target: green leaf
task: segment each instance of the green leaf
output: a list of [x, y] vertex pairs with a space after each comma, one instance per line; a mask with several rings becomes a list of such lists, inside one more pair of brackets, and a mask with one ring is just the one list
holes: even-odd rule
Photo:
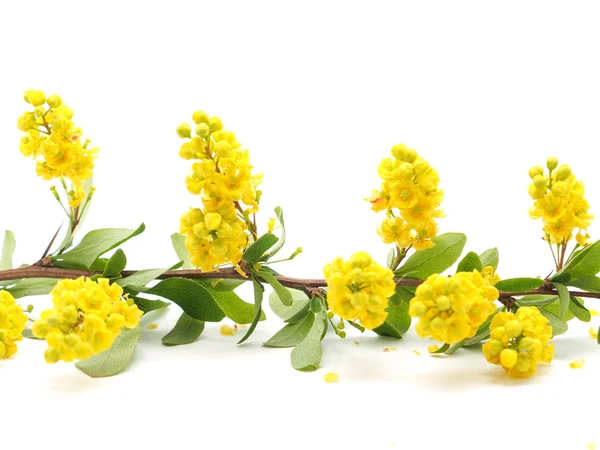
[[600, 293], [600, 278], [593, 276], [586, 276], [584, 277], [570, 281], [567, 284], [570, 286], [576, 287], [588, 292]]
[[550, 304], [557, 300], [559, 296], [553, 295], [541, 295], [536, 294], [524, 296], [517, 300], [517, 304], [520, 306], [542, 306]]
[[491, 248], [479, 255], [480, 260], [482, 265], [482, 267], [491, 266], [496, 270], [499, 262], [499, 253], [497, 248]]
[[549, 321], [549, 325], [551, 326], [553, 331], [552, 335], [553, 337], [562, 334], [566, 332], [568, 328], [568, 324], [563, 320], [553, 313], [548, 311], [543, 307], [540, 311]]
[[[249, 324], [253, 321], [255, 314], [255, 309], [254, 305], [243, 301], [238, 295], [233, 292], [228, 292], [212, 291], [211, 293], [218, 304], [224, 312], [226, 316], [238, 324]], [[259, 321], [265, 320], [266, 318], [264, 311], [261, 311], [261, 315]]]
[[[545, 310], [557, 316], [560, 316], [560, 310], [561, 306], [558, 297], [555, 298], [557, 299], [553, 302], [543, 306], [541, 308], [537, 308], [541, 310], [539, 311]], [[565, 317], [563, 318], [565, 321], [569, 321], [575, 317], [571, 310], [567, 310]]]
[[272, 247], [277, 243], [278, 239], [275, 235], [270, 233], [266, 233], [259, 238], [252, 244], [247, 248], [242, 257], [243, 260], [247, 262], [252, 264], [256, 262]]
[[194, 280], [197, 282], [212, 290], [222, 292], [230, 292], [246, 282], [246, 280], [239, 280], [233, 279], [219, 278], [217, 279], [202, 279]]
[[141, 330], [139, 325], [131, 330], [123, 330], [120, 335], [116, 338], [113, 344], [109, 349], [86, 360], [79, 361], [75, 365], [89, 376], [94, 377], [106, 377], [114, 375], [124, 370], [133, 355], [139, 339]]
[[482, 263], [478, 255], [473, 252], [469, 252], [459, 263], [457, 268], [457, 272], [471, 272], [474, 270], [482, 271]]
[[311, 298], [310, 303], [310, 308], [313, 313], [319, 313], [323, 308], [323, 304], [321, 298], [317, 296], [315, 296]]
[[161, 281], [155, 286], [147, 290], [145, 293], [165, 298], [172, 301], [180, 306], [184, 312], [195, 319], [207, 322], [220, 322], [226, 315], [214, 299], [212, 294], [204, 287], [192, 280], [181, 278], [170, 278]]
[[417, 251], [394, 273], [398, 276], [421, 279], [423, 280], [436, 273], [440, 274], [450, 267], [457, 261], [461, 254], [466, 243], [466, 236], [461, 233], [447, 233], [438, 236], [432, 239], [435, 245], [433, 248]]
[[176, 253], [179, 260], [184, 262], [182, 269], [195, 269], [189, 258], [189, 253], [185, 246], [185, 236], [178, 233], [171, 234], [172, 245]]
[[255, 312], [254, 318], [249, 328], [244, 336], [237, 344], [240, 344], [246, 341], [251, 335], [255, 329], [260, 319], [262, 312], [262, 304], [264, 292], [264, 287], [257, 279], [252, 272], [251, 276], [253, 283], [255, 302], [254, 306]]
[[116, 280], [115, 283], [124, 288], [129, 288], [132, 290], [141, 291], [145, 290], [141, 288], [143, 288], [149, 283], [157, 279], [161, 275], [169, 269], [148, 269], [144, 270], [141, 270], [127, 277]]
[[431, 352], [428, 353], [432, 354], [439, 354], [447, 352], [450, 348], [450, 344], [444, 343], [438, 350]]
[[127, 259], [125, 254], [122, 249], [117, 249], [111, 258], [107, 262], [103, 272], [103, 277], [110, 278], [121, 278], [121, 273], [125, 268], [127, 263]]
[[12, 258], [16, 247], [16, 242], [14, 233], [12, 231], [6, 230], [5, 233], [0, 261], [0, 270], [8, 270], [13, 268]]
[[450, 345], [448, 349], [444, 352], [447, 355], [451, 355], [455, 353], [457, 351], [464, 346], [464, 342], [466, 342], [464, 340], [460, 342], [455, 344]]
[[[309, 303], [310, 301], [306, 295], [301, 291], [293, 289], [289, 289], [293, 299], [293, 301], [291, 306], [284, 305], [275, 291], [269, 297], [269, 303], [272, 310], [278, 317], [287, 322], [296, 322], [306, 314], [309, 309]], [[295, 318], [298, 318], [298, 320], [291, 320]]]
[[24, 329], [22, 333], [23, 338], [25, 338], [35, 340], [43, 340], [43, 339], [36, 337], [32, 332], [32, 330], [27, 328], [28, 329]]
[[281, 225], [281, 236], [276, 244], [272, 249], [269, 255], [269, 259], [275, 255], [280, 251], [283, 246], [285, 242], [286, 236], [285, 226], [282, 209], [279, 205], [274, 210], [277, 218]]
[[495, 285], [496, 289], [500, 291], [507, 292], [523, 292], [532, 290], [538, 288], [544, 284], [544, 280], [537, 278], [511, 278], [502, 280]]
[[585, 248], [570, 260], [565, 267], [554, 275], [551, 280], [564, 283], [572, 279], [577, 279], [588, 276], [593, 276], [600, 272], [600, 241], [597, 241]]
[[570, 298], [570, 294], [568, 290], [564, 285], [557, 283], [553, 283], [553, 284], [557, 291], [559, 295], [559, 302], [560, 306], [559, 317], [564, 320], [566, 314], [569, 309]]
[[401, 286], [396, 286], [396, 290], [393, 296], [388, 299], [388, 307], [387, 309], [388, 315], [385, 322], [381, 325], [373, 330], [377, 334], [398, 339], [402, 337], [410, 327], [411, 322], [411, 318], [408, 312], [410, 301], [414, 296], [414, 288], [409, 288]]
[[258, 275], [270, 284], [273, 289], [277, 294], [282, 303], [287, 306], [291, 305], [293, 300], [292, 296], [289, 290], [282, 285], [270, 272], [263, 270], [259, 270]]
[[572, 296], [570, 299], [569, 308], [572, 313], [580, 320], [584, 322], [590, 322], [591, 318], [591, 314], [589, 311], [578, 298]]
[[293, 368], [302, 371], [312, 371], [317, 370], [322, 356], [321, 341], [327, 329], [327, 319], [323, 310], [316, 317], [306, 337], [298, 344], [294, 348], [291, 353], [291, 363]]
[[29, 279], [23, 279], [3, 282], [4, 284], [1, 288], [9, 292], [16, 299], [28, 296], [49, 294], [59, 280], [50, 278], [31, 278]]
[[134, 296], [131, 296], [135, 303], [142, 312], [147, 313], [151, 311], [161, 309], [169, 306], [170, 303], [159, 300], [151, 300]]
[[296, 323], [287, 324], [272, 337], [262, 345], [269, 347], [293, 347], [297, 345], [305, 339], [311, 329], [315, 319], [315, 314], [307, 314], [303, 319]]
[[145, 229], [145, 225], [141, 224], [136, 230], [126, 229], [102, 229], [89, 232], [76, 247], [65, 253], [50, 258], [56, 267], [66, 268], [89, 269], [96, 259], [107, 252], [119, 246], [130, 239], [142, 233]]
[[180, 317], [172, 330], [162, 338], [162, 343], [169, 346], [184, 345], [192, 343], [196, 341], [204, 330], [205, 324], [203, 321], [197, 320], [191, 317], [184, 312]]

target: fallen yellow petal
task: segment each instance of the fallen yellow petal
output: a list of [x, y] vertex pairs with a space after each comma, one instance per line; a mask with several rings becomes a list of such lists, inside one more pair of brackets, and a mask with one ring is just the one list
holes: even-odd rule
[[428, 349], [429, 353], [432, 353], [438, 350], [439, 350], [439, 346], [434, 344], [434, 345], [429, 346]]
[[597, 316], [599, 315], [598, 311], [591, 309], [589, 311], [592, 317], [593, 316]]
[[585, 361], [583, 358], [574, 361], [569, 364], [569, 366], [573, 369], [578, 369], [583, 367], [585, 362]]
[[382, 351], [387, 352], [391, 352], [396, 351], [396, 348], [394, 347], [387, 347], [389, 348], [384, 348], [384, 350]]
[[358, 345], [361, 343], [357, 340], [354, 340], [354, 342], [357, 346]]
[[591, 443], [588, 443], [586, 446], [586, 450], [596, 450], [596, 448], [595, 444]]
[[220, 334], [224, 336], [234, 336], [236, 330], [232, 327], [230, 325], [224, 324], [220, 327]]
[[412, 350], [414, 354], [415, 353], [417, 356], [421, 356], [421, 353], [416, 350]]
[[154, 330], [152, 329], [157, 329], [159, 325], [156, 323], [152, 323], [147, 325], [147, 329]]
[[328, 383], [334, 383], [339, 381], [339, 377], [336, 373], [330, 372], [324, 375], [324, 381]]
[[598, 336], [598, 334], [595, 328], [594, 327], [590, 327], [588, 331], [589, 331], [590, 336], [593, 338], [597, 338]]

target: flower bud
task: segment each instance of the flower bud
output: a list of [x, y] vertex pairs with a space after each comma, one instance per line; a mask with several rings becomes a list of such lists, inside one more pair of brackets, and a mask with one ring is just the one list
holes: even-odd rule
[[212, 116], [209, 120], [209, 128], [211, 133], [217, 131], [221, 130], [223, 127], [221, 120], [217, 117]]
[[41, 91], [37, 90], [31, 90], [26, 92], [26, 101], [31, 104], [35, 107], [42, 105], [46, 102], [46, 98], [45, 94]]
[[62, 100], [61, 97], [55, 94], [52, 95], [47, 98], [47, 103], [51, 108], [55, 108], [61, 105], [62, 104]]
[[199, 124], [203, 123], [208, 124], [209, 122], [209, 118], [206, 112], [200, 110], [193, 113], [192, 118], [194, 122], [194, 123]]
[[198, 124], [195, 130], [197, 136], [201, 138], [204, 138], [209, 135], [210, 131], [209, 127], [207, 123], [202, 123]]
[[51, 120], [51, 124], [53, 128], [54, 129], [58, 131], [62, 130], [66, 127], [67, 123], [67, 119], [63, 115], [59, 114], [54, 114]]
[[558, 165], [558, 161], [556, 157], [549, 157], [547, 160], [546, 165], [550, 172], [552, 172]]
[[517, 363], [518, 357], [518, 352], [512, 349], [505, 349], [501, 351], [500, 356], [500, 361], [502, 366], [507, 368], [509, 369], [513, 367]]
[[572, 172], [572, 171], [569, 165], [563, 164], [558, 170], [557, 174], [556, 175], [556, 180], [561, 181], [565, 180], [571, 176]]
[[513, 338], [519, 336], [522, 332], [522, 326], [519, 321], [515, 320], [510, 320], [506, 322], [504, 326], [506, 334], [509, 338]]
[[531, 179], [535, 178], [538, 174], [539, 175], [543, 176], [543, 168], [540, 166], [534, 166], [529, 169], [529, 175]]
[[186, 123], [182, 123], [177, 127], [176, 131], [179, 137], [182, 138], [191, 138], [191, 126]]
[[28, 131], [35, 126], [36, 122], [36, 119], [34, 113], [28, 112], [27, 112], [20, 116], [17, 122], [17, 125], [20, 130], [25, 132]]
[[544, 176], [540, 175], [536, 175], [533, 180], [534, 185], [538, 190], [545, 189], [547, 185], [547, 180]]
[[34, 108], [34, 113], [35, 117], [39, 118], [43, 116], [45, 113], [45, 109], [43, 106], [39, 106]]
[[205, 224], [207, 229], [211, 231], [218, 229], [221, 223], [222, 218], [220, 214], [218, 213], [206, 213], [204, 219]]

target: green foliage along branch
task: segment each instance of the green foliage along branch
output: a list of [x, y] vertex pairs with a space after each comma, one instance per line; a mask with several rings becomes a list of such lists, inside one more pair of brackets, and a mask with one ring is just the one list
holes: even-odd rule
[[[526, 277], [501, 280], [497, 273], [499, 260], [498, 249], [463, 254], [467, 237], [461, 233], [439, 234], [438, 222], [443, 216], [441, 205], [443, 198], [438, 172], [414, 150], [397, 144], [377, 169], [382, 182], [369, 199], [372, 210], [386, 215], [376, 232], [391, 248], [386, 265], [380, 265], [364, 252], [357, 252], [348, 259], [337, 258], [325, 266], [323, 280], [286, 277], [272, 267], [302, 253], [301, 247], [284, 257], [277, 257], [285, 245], [286, 231], [282, 208], [277, 207], [261, 235], [259, 217], [262, 174], [254, 172], [249, 154], [219, 119], [199, 110], [192, 115], [193, 126], [183, 123], [176, 130], [184, 141], [178, 154], [193, 164], [185, 185], [199, 201], [180, 218], [180, 232], [170, 236], [179, 263], [155, 269], [127, 270], [127, 258], [120, 246], [144, 231], [144, 224], [136, 229], [105, 229], [88, 232], [75, 246], [76, 232], [89, 209], [94, 191], [91, 181], [97, 149], [88, 149], [89, 140], [81, 141], [81, 130], [72, 122], [73, 113], [56, 94], [48, 97], [41, 91], [29, 90], [24, 95], [31, 108], [18, 119], [18, 128], [25, 133], [20, 144], [21, 153], [36, 160], [36, 173], [44, 179], [58, 181], [50, 189], [67, 216], [69, 225], [60, 244], [53, 238], [38, 262], [13, 269], [12, 257], [16, 244], [15, 234], [6, 231], [0, 263], [0, 358], [12, 357], [22, 336], [46, 340], [46, 362], [72, 361], [89, 376], [111, 376], [126, 368], [142, 331], [138, 321], [143, 314], [177, 304], [182, 313], [174, 328], [163, 337], [163, 345], [192, 344], [202, 333], [206, 322], [219, 322], [227, 317], [236, 323], [250, 325], [238, 344], [248, 340], [264, 316], [265, 284], [273, 290], [267, 299], [273, 311], [286, 325], [264, 344], [268, 347], [292, 347], [291, 366], [299, 370], [316, 370], [322, 357], [321, 341], [330, 329], [344, 339], [346, 326], [399, 339], [409, 330], [413, 318], [417, 318], [416, 331], [420, 336], [433, 338], [441, 343], [430, 347], [430, 352], [452, 354], [463, 347], [480, 345], [487, 361], [501, 366], [513, 377], [525, 377], [535, 374], [538, 363], [551, 363], [554, 350], [550, 340], [568, 329], [567, 321], [573, 318], [589, 322], [592, 315], [582, 298], [600, 298], [600, 244], [590, 242], [587, 232], [591, 219], [583, 185], [566, 165], [559, 166], [555, 157], [547, 160], [547, 172], [536, 166], [530, 170], [531, 217], [543, 221], [543, 236], [551, 251], [556, 270], [546, 278]], [[33, 317], [32, 306], [24, 310], [16, 301], [22, 297], [51, 293], [52, 307]], [[234, 292], [244, 282], [253, 283], [254, 303], [247, 303]], [[234, 330], [224, 324], [222, 334], [234, 335]], [[456, 264], [456, 274], [442, 275]], [[25, 328], [29, 319], [34, 323], [31, 329]]]

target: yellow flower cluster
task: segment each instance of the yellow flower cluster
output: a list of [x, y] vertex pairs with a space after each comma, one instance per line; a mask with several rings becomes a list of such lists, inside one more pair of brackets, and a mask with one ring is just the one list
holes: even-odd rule
[[374, 190], [371, 198], [372, 210], [377, 212], [386, 211], [388, 215], [378, 229], [378, 233], [386, 244], [394, 243], [401, 249], [412, 247], [418, 250], [433, 247], [431, 239], [436, 236], [438, 229], [435, 219], [443, 217], [443, 213], [440, 207], [443, 197], [443, 191], [438, 189], [439, 179], [438, 171], [430, 167], [429, 163], [419, 156], [416, 151], [401, 144], [393, 147], [391, 151], [393, 158], [387, 158], [383, 159], [378, 169], [379, 176], [383, 181], [380, 190]]
[[35, 336], [47, 340], [48, 348], [44, 355], [47, 363], [55, 363], [60, 360], [68, 362], [78, 359], [82, 360], [108, 349], [124, 328], [129, 329], [136, 327], [142, 314], [132, 300], [124, 298], [122, 288], [116, 284], [110, 284], [109, 280], [102, 278], [96, 281], [82, 277], [75, 280], [60, 280], [51, 292], [54, 308], [42, 312], [40, 319], [33, 323], [32, 331]]
[[17, 350], [17, 346], [15, 342], [22, 341], [22, 333], [26, 326], [28, 318], [21, 307], [17, 305], [12, 295], [8, 291], [0, 290], [0, 359], [6, 359], [12, 356]]
[[383, 324], [387, 317], [388, 298], [395, 293], [395, 284], [392, 271], [379, 265], [366, 252], [358, 252], [350, 257], [349, 261], [344, 261], [340, 256], [325, 266], [324, 273], [327, 283], [327, 301], [331, 311], [346, 320], [359, 320], [366, 329], [373, 329]]
[[449, 344], [453, 344], [475, 335], [478, 329], [495, 310], [494, 302], [499, 296], [498, 290], [476, 270], [472, 272], [460, 272], [450, 277], [435, 274], [430, 276], [426, 281], [417, 288], [415, 296], [410, 303], [409, 314], [420, 319], [416, 327], [417, 334], [424, 338], [430, 336], [439, 341]]
[[73, 112], [67, 105], [63, 104], [61, 97], [55, 94], [48, 97], [41, 91], [32, 89], [25, 92], [24, 99], [33, 109], [24, 113], [18, 120], [18, 128], [27, 134], [21, 138], [20, 149], [24, 156], [33, 158], [36, 162], [36, 174], [46, 180], [60, 178], [63, 183], [65, 178], [71, 180], [73, 187], [67, 192], [70, 207], [77, 208], [85, 198], [83, 183], [92, 176], [94, 165], [94, 156], [98, 149], [88, 149], [89, 138], [82, 144], [81, 140], [82, 130], [72, 122]]
[[548, 319], [542, 315], [536, 307], [520, 307], [515, 314], [508, 312], [501, 312], [495, 315], [491, 322], [490, 328], [491, 332], [490, 340], [483, 345], [482, 350], [488, 362], [502, 366], [512, 377], [529, 377], [536, 372], [538, 362], [550, 363], [553, 359], [554, 345], [548, 343], [552, 337], [552, 328], [548, 323]]
[[562, 165], [558, 168], [558, 160], [551, 156], [547, 161], [548, 172], [544, 174], [544, 169], [540, 166], [534, 166], [528, 171], [533, 183], [528, 187], [531, 198], [536, 201], [530, 211], [530, 216], [534, 219], [542, 219], [544, 231], [549, 242], [555, 244], [567, 243], [573, 236], [573, 230], [579, 229], [575, 239], [581, 245], [586, 245], [589, 241], [589, 237], [586, 231], [593, 217], [588, 211], [590, 206], [584, 197], [585, 191], [583, 182], [574, 176], [569, 165]]
[[180, 148], [180, 156], [187, 160], [196, 160], [192, 166], [192, 174], [186, 178], [186, 184], [190, 193], [201, 196], [203, 208], [192, 208], [181, 217], [180, 233], [186, 236], [186, 247], [190, 254], [190, 260], [197, 267], [204, 271], [210, 271], [222, 264], [239, 262], [248, 242], [247, 231], [254, 226], [248, 216], [257, 212], [261, 193], [257, 188], [262, 180], [262, 174], [253, 174], [248, 150], [242, 149], [233, 132], [223, 130], [223, 125], [218, 117], [210, 117], [203, 111], [197, 111], [191, 116], [196, 125], [194, 137], [190, 125], [183, 123], [177, 129], [178, 136], [187, 140]]

